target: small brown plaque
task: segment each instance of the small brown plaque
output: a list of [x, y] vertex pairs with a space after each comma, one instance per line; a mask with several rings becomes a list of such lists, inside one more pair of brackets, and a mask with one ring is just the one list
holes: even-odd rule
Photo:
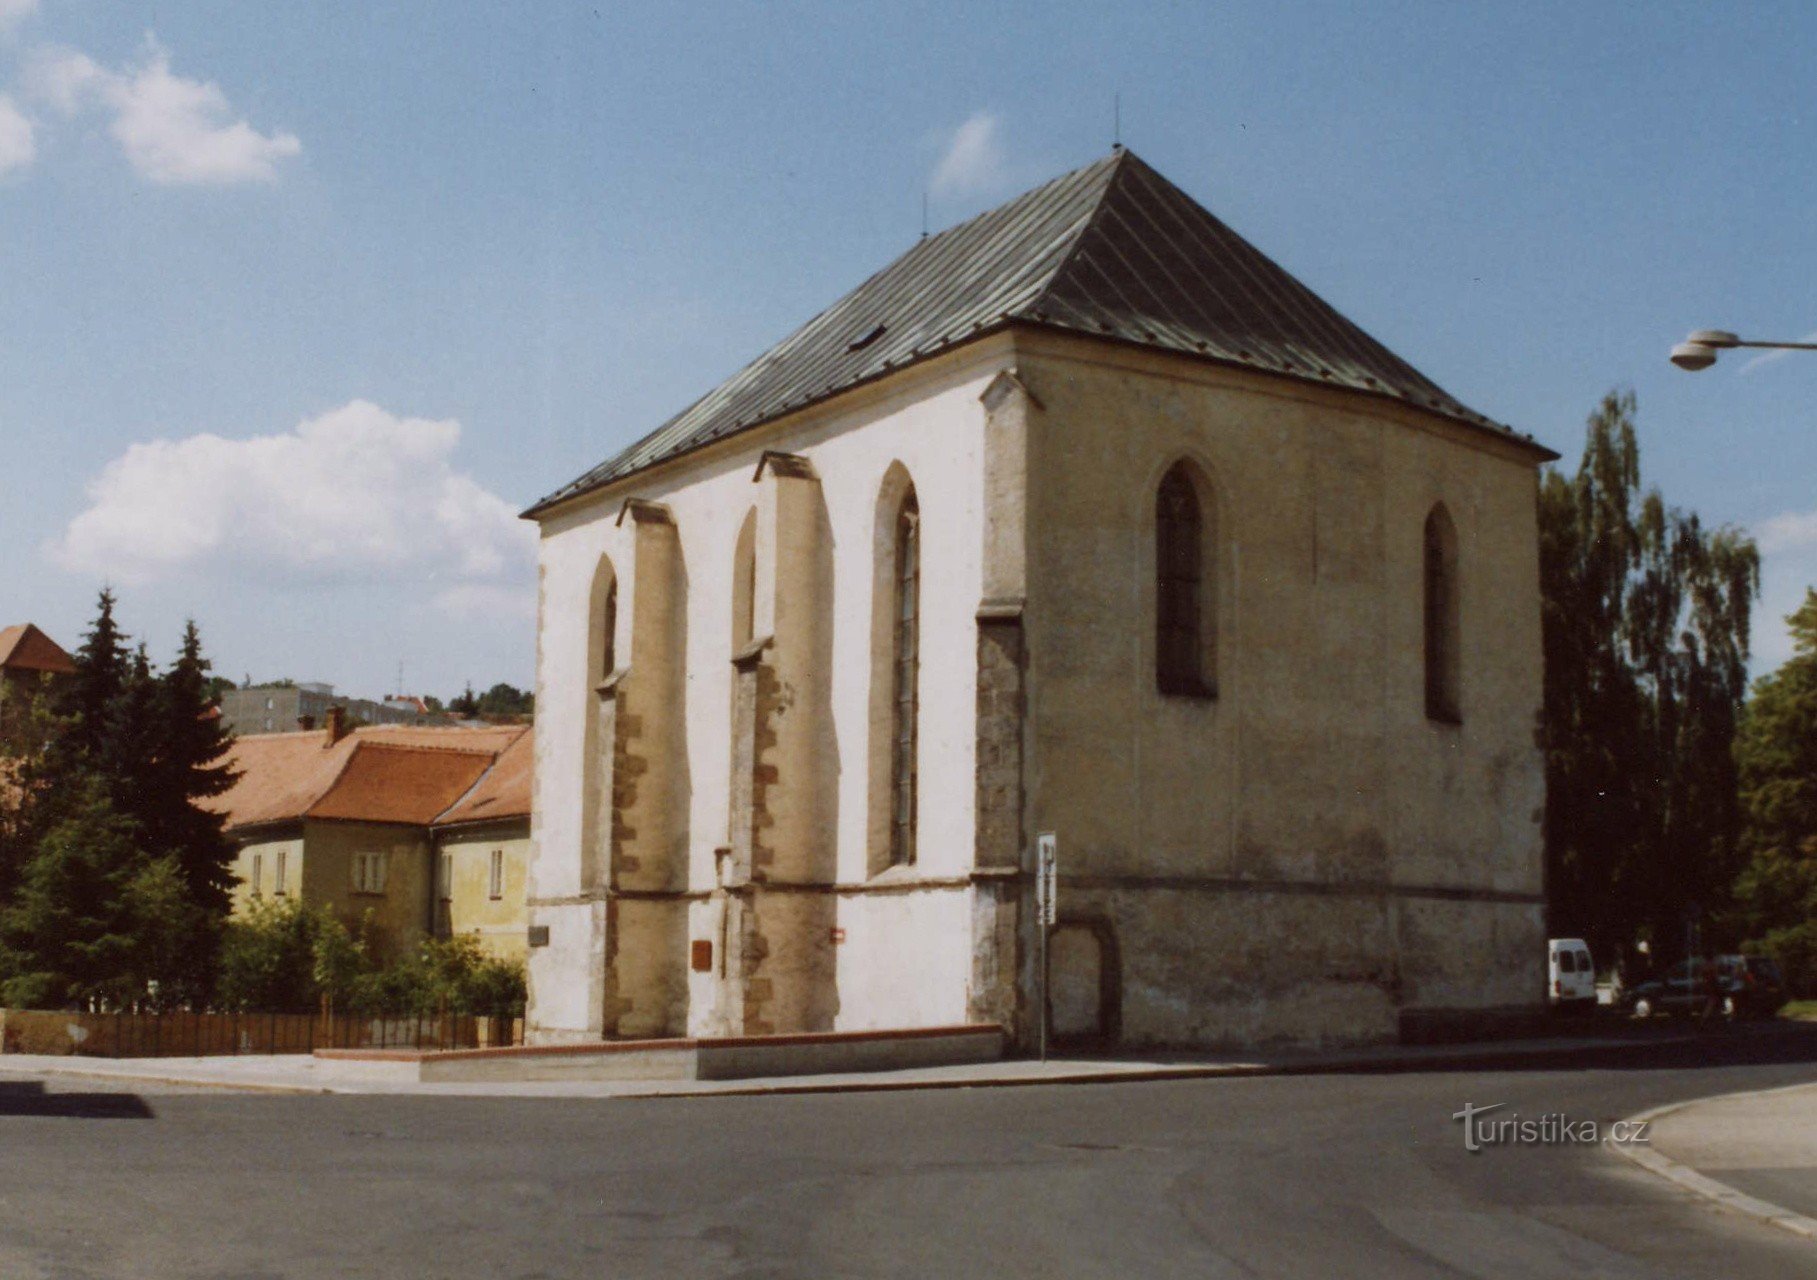
[[691, 967], [694, 972], [711, 972], [713, 967], [713, 943], [709, 940], [694, 940], [691, 944]]

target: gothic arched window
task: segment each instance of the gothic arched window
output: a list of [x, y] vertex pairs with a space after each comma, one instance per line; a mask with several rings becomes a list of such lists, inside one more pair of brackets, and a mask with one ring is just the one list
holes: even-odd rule
[[618, 586], [615, 575], [605, 586], [604, 598], [599, 617], [601, 659], [595, 674], [596, 680], [602, 681], [611, 676], [616, 669], [616, 641]]
[[1215, 692], [1215, 557], [1211, 554], [1212, 532], [1200, 488], [1185, 461], [1170, 467], [1157, 489], [1155, 515], [1156, 553], [1155, 652], [1157, 688], [1166, 695], [1209, 696]]
[[912, 486], [903, 497], [895, 521], [892, 626], [892, 667], [890, 864], [905, 865], [915, 862], [916, 848], [918, 701], [920, 587], [920, 535], [918, 503]]
[[1428, 718], [1449, 723], [1461, 722], [1459, 616], [1456, 534], [1453, 523], [1442, 503], [1433, 507], [1425, 522], [1423, 541], [1423, 613], [1425, 706]]

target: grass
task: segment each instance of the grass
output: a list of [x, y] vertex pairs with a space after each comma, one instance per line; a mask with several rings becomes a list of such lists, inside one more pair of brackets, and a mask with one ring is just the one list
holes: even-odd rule
[[1817, 1021], [1817, 1000], [1802, 1000], [1789, 1002], [1780, 1011], [1780, 1017], [1785, 1018], [1809, 1021]]

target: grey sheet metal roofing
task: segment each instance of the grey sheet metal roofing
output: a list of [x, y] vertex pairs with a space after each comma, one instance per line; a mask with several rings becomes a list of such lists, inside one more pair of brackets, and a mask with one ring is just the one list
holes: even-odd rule
[[1038, 326], [1197, 356], [1300, 380], [1386, 396], [1548, 453], [1530, 439], [1467, 408], [1352, 323], [1135, 155], [1120, 150], [921, 242], [739, 372], [635, 444], [533, 505], [526, 516], [898, 369], [1010, 324]]

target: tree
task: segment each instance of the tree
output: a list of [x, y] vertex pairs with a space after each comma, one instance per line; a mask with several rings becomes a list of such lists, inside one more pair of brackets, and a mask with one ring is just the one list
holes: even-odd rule
[[1635, 396], [1623, 391], [1606, 396], [1589, 420], [1584, 454], [1574, 477], [1549, 469], [1539, 487], [1540, 553], [1545, 681], [1541, 728], [1548, 794], [1545, 828], [1550, 930], [1584, 937], [1600, 952], [1644, 934], [1675, 941], [1689, 911], [1720, 911], [1736, 869], [1740, 822], [1732, 746], [1745, 687], [1751, 608], [1758, 589], [1759, 557], [1752, 540], [1732, 529], [1706, 530], [1696, 516], [1668, 506], [1656, 489], [1641, 490]]
[[[501, 719], [532, 715], [534, 708], [534, 694], [503, 682], [496, 683], [483, 694], [477, 694], [469, 681], [462, 693], [449, 701], [446, 710], [465, 719], [477, 717]], [[442, 705], [437, 699], [425, 699], [431, 710], [440, 710]]]
[[534, 698], [532, 693], [518, 689], [507, 683], [501, 682], [494, 685], [479, 697], [477, 708], [479, 714], [484, 717], [514, 717], [528, 715], [533, 712]]
[[1796, 991], [1817, 993], [1817, 590], [1808, 590], [1802, 606], [1788, 618], [1795, 653], [1781, 668], [1757, 681], [1746, 708], [1735, 747], [1741, 808], [1745, 816], [1743, 851], [1748, 860], [1735, 886], [1743, 927], [1756, 946], [1777, 958]]
[[224, 919], [230, 907], [236, 844], [225, 835], [226, 816], [203, 807], [203, 803], [230, 791], [238, 775], [227, 761], [233, 738], [216, 711], [211, 694], [210, 664], [203, 653], [197, 625], [191, 619], [186, 625], [179, 654], [160, 684], [158, 706], [160, 737], [157, 752], [158, 797], [146, 815], [148, 845], [155, 852], [176, 857], [188, 895], [210, 918]]
[[108, 784], [113, 807], [122, 815], [135, 821], [147, 848], [155, 848], [156, 817], [162, 805], [160, 757], [163, 746], [162, 712], [159, 683], [152, 671], [144, 644], [140, 644], [127, 661], [119, 689], [104, 715], [102, 732], [95, 738], [90, 766]]
[[448, 710], [457, 716], [464, 718], [470, 718], [478, 714], [479, 704], [471, 683], [467, 683], [463, 693], [450, 700]]
[[56, 768], [69, 771], [82, 761], [91, 763], [99, 757], [115, 704], [126, 686], [130, 672], [126, 639], [114, 620], [115, 599], [109, 587], [99, 592], [97, 615], [77, 652], [72, 655], [76, 671], [64, 684], [60, 711], [69, 723], [52, 748]]
[[66, 814], [51, 827], [27, 861], [12, 901], [0, 911], [1, 1001], [26, 1007], [69, 1007], [95, 1001], [117, 1005], [148, 994], [167, 974], [175, 935], [186, 927], [189, 909], [176, 888], [170, 863], [149, 858], [138, 844], [135, 824], [114, 810], [102, 780], [90, 775], [69, 801]]
[[307, 906], [295, 899], [255, 902], [247, 915], [228, 923], [223, 941], [218, 991], [221, 1004], [229, 1009], [292, 1012], [312, 1012], [324, 995], [339, 999], [348, 997], [367, 966], [365, 949], [327, 908]]

